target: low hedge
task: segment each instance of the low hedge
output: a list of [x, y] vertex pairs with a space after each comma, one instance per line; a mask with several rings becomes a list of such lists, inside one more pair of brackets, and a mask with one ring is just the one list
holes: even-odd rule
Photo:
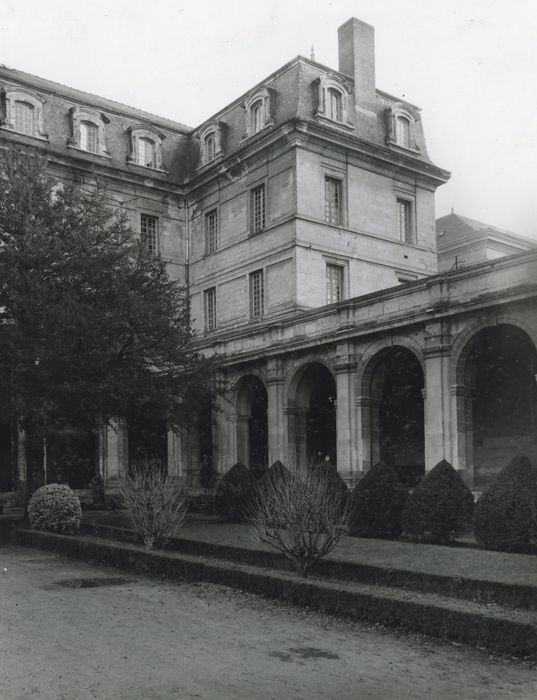
[[483, 492], [476, 505], [473, 521], [475, 537], [479, 544], [489, 549], [504, 551], [526, 551], [533, 539], [537, 539], [537, 470], [525, 455], [516, 455], [500, 473], [490, 487]]
[[430, 471], [426, 475], [407, 500], [403, 513], [403, 529], [406, 534], [417, 541], [440, 544], [446, 544], [454, 537], [465, 532], [470, 527], [474, 504], [472, 493], [449, 462], [442, 460]]
[[392, 539], [398, 537], [403, 531], [402, 522], [403, 512], [408, 496], [408, 492], [395, 473], [394, 468], [381, 462], [372, 467], [355, 486], [352, 497], [351, 535], [359, 537]]

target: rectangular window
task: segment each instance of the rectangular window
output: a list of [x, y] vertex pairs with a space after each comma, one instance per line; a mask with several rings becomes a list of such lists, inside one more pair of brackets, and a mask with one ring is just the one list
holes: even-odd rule
[[331, 177], [325, 177], [325, 220], [330, 223], [338, 225], [342, 224], [342, 181]]
[[99, 133], [98, 128], [96, 125], [89, 122], [80, 122], [80, 148], [91, 153], [98, 153], [99, 143]]
[[15, 101], [14, 129], [18, 132], [29, 135], [34, 135], [34, 107], [28, 103], [21, 101]]
[[218, 219], [217, 210], [213, 209], [205, 214], [205, 249], [207, 255], [213, 253], [217, 250], [218, 240]]
[[141, 238], [142, 242], [146, 246], [148, 251], [153, 255], [157, 255], [158, 251], [158, 219], [157, 217], [145, 214], [141, 214], [140, 224]]
[[249, 277], [250, 293], [250, 317], [255, 318], [262, 317], [264, 313], [264, 275], [263, 270], [258, 270], [251, 273]]
[[407, 200], [397, 198], [397, 223], [400, 240], [406, 243], [413, 243], [412, 217], [412, 203]]
[[327, 303], [330, 304], [338, 302], [343, 299], [343, 279], [344, 269], [342, 266], [334, 264], [326, 264], [326, 277], [327, 299]]
[[213, 287], [204, 291], [205, 325], [206, 331], [213, 331], [216, 327], [216, 288]]
[[252, 228], [252, 232], [257, 233], [261, 231], [265, 228], [265, 185], [262, 184], [251, 190], [251, 206]]

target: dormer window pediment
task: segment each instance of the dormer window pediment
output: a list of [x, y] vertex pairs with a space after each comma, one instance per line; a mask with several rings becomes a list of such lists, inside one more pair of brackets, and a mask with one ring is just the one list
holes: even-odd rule
[[274, 125], [274, 114], [275, 92], [272, 88], [264, 86], [249, 93], [245, 99], [242, 106], [245, 112], [245, 132], [244, 139], [248, 138]]
[[134, 165], [155, 170], [165, 171], [162, 159], [162, 143], [167, 136], [155, 128], [145, 125], [134, 125], [127, 129], [130, 141], [130, 150], [127, 159], [127, 163]]
[[416, 153], [420, 150], [416, 140], [416, 124], [420, 119], [419, 112], [408, 105], [404, 103], [396, 103], [390, 107], [385, 111], [387, 132], [386, 141], [387, 145], [396, 146]]
[[42, 108], [46, 100], [40, 95], [32, 90], [18, 86], [4, 86], [0, 92], [1, 103], [0, 122], [0, 127], [5, 128], [23, 135], [44, 140], [48, 140], [48, 135], [44, 129]]
[[352, 104], [352, 95], [351, 84], [338, 76], [334, 76], [327, 74], [323, 74], [313, 82], [314, 100], [314, 116], [316, 120], [346, 128], [353, 128], [352, 112], [351, 108]]

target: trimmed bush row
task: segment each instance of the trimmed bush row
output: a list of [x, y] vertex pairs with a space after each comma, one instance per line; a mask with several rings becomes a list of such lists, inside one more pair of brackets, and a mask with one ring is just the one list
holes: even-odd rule
[[522, 620], [514, 613], [477, 609], [474, 604], [430, 599], [417, 601], [394, 591], [371, 591], [362, 586], [305, 580], [281, 573], [277, 574], [244, 565], [227, 566], [222, 562], [183, 555], [143, 550], [130, 545], [120, 545], [92, 539], [23, 530], [15, 532], [17, 543], [40, 547], [85, 560], [95, 561], [136, 571], [195, 581], [204, 580], [282, 600], [295, 605], [311, 607], [331, 614], [340, 615], [353, 619], [383, 624], [450, 640], [482, 646], [497, 652], [528, 656], [537, 652], [537, 626]]
[[[510, 607], [537, 611], [537, 586], [513, 585], [494, 581], [471, 579], [418, 572], [401, 569], [393, 569], [332, 559], [325, 559], [316, 563], [312, 570], [312, 574], [329, 578], [390, 587], [408, 589], [486, 603], [493, 603]], [[180, 537], [170, 539], [165, 549], [189, 555], [220, 559], [289, 572], [291, 568], [288, 558], [272, 551], [193, 540]], [[128, 529], [83, 522], [81, 529], [83, 533], [136, 545], [138, 540], [135, 532]]]

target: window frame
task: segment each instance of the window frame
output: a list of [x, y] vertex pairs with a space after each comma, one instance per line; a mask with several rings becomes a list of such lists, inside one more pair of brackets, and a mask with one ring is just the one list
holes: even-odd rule
[[[266, 182], [264, 181], [251, 187], [249, 191], [250, 221], [250, 227], [251, 235], [256, 235], [263, 232], [267, 226], [267, 191]], [[262, 220], [260, 225], [255, 224], [258, 217], [256, 216], [258, 205], [256, 202], [256, 193], [262, 193], [262, 210], [261, 214]]]
[[[326, 303], [329, 304], [337, 303], [345, 299], [345, 266], [344, 264], [332, 261], [326, 261]], [[337, 271], [338, 280], [337, 278], [339, 292], [339, 296], [336, 292], [336, 299], [332, 298], [333, 287], [332, 286], [331, 272]]]
[[[325, 173], [324, 178], [324, 221], [329, 225], [340, 226], [344, 225], [344, 209], [343, 205], [344, 197], [344, 179], [333, 173]], [[335, 207], [335, 209], [329, 201], [329, 187], [330, 183], [336, 185], [335, 193], [338, 200]], [[336, 215], [335, 220], [331, 214], [332, 211], [336, 211]]]
[[256, 320], [264, 317], [265, 311], [265, 275], [264, 268], [260, 268], [249, 273], [248, 281], [249, 283], [249, 319]]
[[[213, 207], [204, 213], [204, 221], [205, 255], [210, 255], [217, 252], [219, 243], [219, 214], [218, 207]], [[210, 222], [212, 217], [214, 217], [214, 228], [211, 229]]]
[[217, 306], [216, 287], [214, 286], [204, 290], [204, 322], [205, 332], [211, 332], [217, 329]]
[[[158, 257], [160, 253], [160, 244], [159, 217], [154, 215], [153, 213], [140, 212], [140, 240], [150, 254], [155, 257]], [[155, 227], [151, 235], [155, 236], [148, 246], [147, 239], [148, 231], [144, 229], [144, 223], [147, 230], [147, 224], [152, 223]]]
[[[415, 208], [413, 200], [405, 196], [397, 195], [396, 198], [396, 224], [399, 241], [403, 244], [408, 245], [414, 245], [416, 241], [415, 227], [414, 222], [414, 212]], [[401, 211], [403, 207], [405, 211], [405, 214], [402, 218]]]

